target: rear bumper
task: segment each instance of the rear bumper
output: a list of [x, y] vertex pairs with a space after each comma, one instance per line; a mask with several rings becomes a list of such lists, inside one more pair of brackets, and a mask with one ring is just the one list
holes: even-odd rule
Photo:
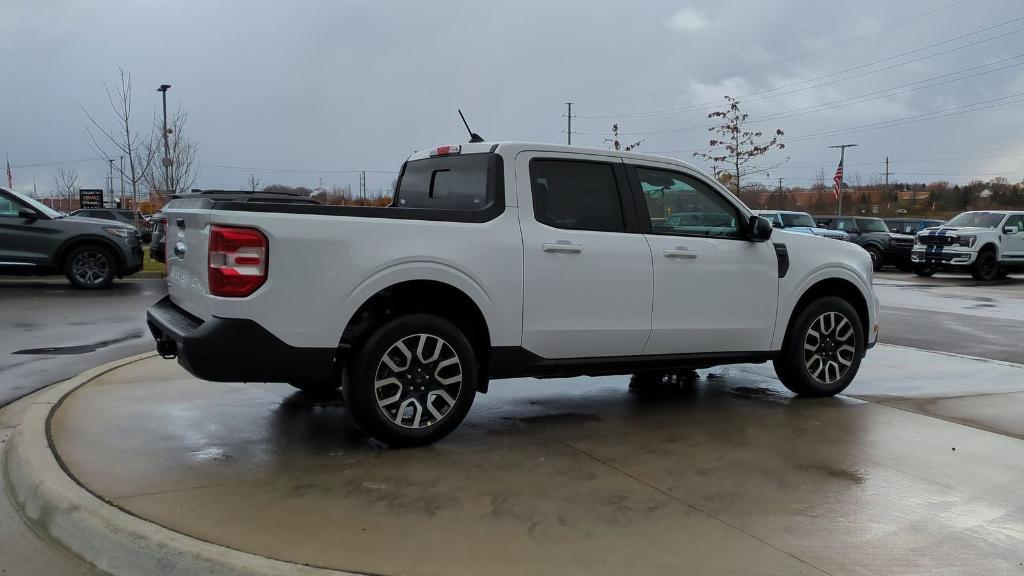
[[325, 381], [335, 377], [335, 359], [337, 350], [333, 348], [299, 348], [286, 344], [257, 323], [249, 319], [214, 318], [204, 321], [189, 314], [174, 304], [168, 295], [147, 310], [147, 323], [157, 343], [157, 350], [167, 358], [177, 357], [179, 364], [193, 375], [204, 380], [224, 382], [314, 382]]

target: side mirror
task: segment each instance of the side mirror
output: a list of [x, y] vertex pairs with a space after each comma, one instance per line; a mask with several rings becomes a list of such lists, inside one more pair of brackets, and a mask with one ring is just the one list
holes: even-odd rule
[[39, 218], [39, 214], [35, 211], [27, 208], [22, 208], [18, 210], [18, 217], [30, 220], [36, 220]]
[[771, 224], [772, 227], [775, 228], [781, 229], [782, 228], [782, 224], [780, 222], [776, 221], [772, 221]]
[[1015, 226], [1004, 226], [1003, 229], [1003, 233], [1006, 234], [1015, 234], [1019, 231], [1017, 227]]
[[763, 217], [754, 215], [749, 218], [748, 225], [748, 237], [750, 241], [761, 242], [767, 241], [771, 237], [773, 230], [772, 223], [767, 219]]

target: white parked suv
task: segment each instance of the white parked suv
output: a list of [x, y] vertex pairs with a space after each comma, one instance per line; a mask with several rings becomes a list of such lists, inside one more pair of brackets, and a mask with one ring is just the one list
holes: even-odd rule
[[878, 301], [872, 289], [872, 262], [860, 246], [774, 229], [707, 174], [679, 160], [635, 153], [540, 144], [508, 142], [442, 146], [414, 154], [403, 164], [390, 207], [344, 207], [280, 202], [266, 197], [199, 195], [176, 200], [167, 206], [168, 296], [148, 309], [148, 321], [159, 351], [201, 378], [216, 381], [287, 382], [310, 393], [341, 387], [351, 416], [371, 435], [391, 445], [420, 445], [445, 437], [466, 417], [475, 396], [495, 378], [643, 373], [649, 375], [730, 363], [773, 361], [781, 381], [793, 392], [811, 396], [834, 395], [848, 386], [877, 336]]
[[940, 226], [925, 229], [918, 233], [911, 256], [911, 261], [916, 273], [921, 276], [930, 276], [939, 270], [970, 272], [976, 280], [993, 280], [1017, 270], [1024, 270], [1024, 211], [990, 211], [966, 211]]

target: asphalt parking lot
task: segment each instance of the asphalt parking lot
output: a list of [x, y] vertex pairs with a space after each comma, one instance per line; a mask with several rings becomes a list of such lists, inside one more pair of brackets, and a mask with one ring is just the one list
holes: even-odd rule
[[[626, 377], [498, 381], [478, 400], [465, 424], [444, 442], [419, 450], [387, 450], [362, 434], [349, 419], [340, 398], [314, 399], [280, 384], [213, 384], [194, 380], [171, 361], [148, 358], [99, 376], [66, 397], [50, 418], [49, 440], [67, 473], [103, 501], [164, 530], [260, 557], [321, 568], [379, 574], [577, 573], [870, 574], [947, 573], [1024, 574], [1024, 419], [1024, 371], [1019, 326], [1024, 320], [1024, 281], [979, 285], [967, 278], [941, 275], [926, 280], [894, 272], [875, 277], [882, 307], [882, 343], [870, 353], [858, 378], [842, 397], [796, 400], [775, 380], [769, 365], [748, 365], [701, 371], [696, 380], [653, 396], [630, 394]], [[121, 298], [66, 293], [46, 282], [0, 288], [11, 313], [1, 326], [0, 373], [7, 399], [50, 382], [14, 383], [26, 355], [67, 376], [114, 356], [148, 349], [142, 310], [162, 295], [160, 280], [126, 281]], [[38, 538], [14, 534], [9, 514], [0, 509], [0, 526], [15, 536], [0, 542], [0, 568], [18, 574]], [[0, 439], [11, 438], [18, 415], [35, 404], [34, 395], [0, 412]], [[80, 332], [49, 327], [84, 309], [91, 323]], [[92, 568], [70, 558], [49, 572], [92, 574]], [[54, 515], [29, 522], [44, 534]]]

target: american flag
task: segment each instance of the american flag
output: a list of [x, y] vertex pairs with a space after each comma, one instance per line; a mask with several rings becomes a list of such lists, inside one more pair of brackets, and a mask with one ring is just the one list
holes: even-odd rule
[[833, 179], [834, 183], [833, 190], [834, 198], [838, 199], [841, 192], [841, 189], [843, 177], [843, 160], [841, 159]]

